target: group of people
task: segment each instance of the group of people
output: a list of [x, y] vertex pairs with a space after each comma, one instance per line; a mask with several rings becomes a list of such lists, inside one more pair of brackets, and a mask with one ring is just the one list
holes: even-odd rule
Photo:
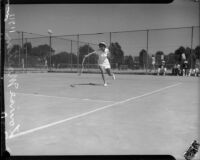
[[172, 74], [174, 75], [181, 76], [192, 76], [190, 75], [198, 76], [199, 74], [199, 65], [197, 60], [196, 59], [196, 64], [192, 67], [191, 68], [186, 58], [185, 53], [182, 53], [181, 58], [181, 64], [175, 64], [172, 70]]
[[187, 60], [186, 60], [181, 64], [183, 65], [177, 64], [175, 64], [172, 70], [172, 75], [181, 76], [193, 76], [191, 75], [195, 76], [199, 76], [200, 72], [198, 65], [197, 63], [194, 68], [190, 68], [190, 67]]
[[[184, 52], [181, 56], [182, 61], [181, 62], [180, 64], [177, 63], [173, 66], [172, 71], [172, 75], [181, 76], [199, 76], [200, 74], [200, 66], [197, 61], [197, 63], [192, 67], [194, 68], [191, 68], [186, 58]], [[158, 66], [157, 71], [157, 75], [166, 75], [166, 73], [167, 69], [166, 64], [164, 60], [164, 57], [161, 57], [161, 64]], [[156, 70], [155, 63], [155, 58], [153, 54], [152, 59], [152, 67], [154, 70], [154, 71]]]

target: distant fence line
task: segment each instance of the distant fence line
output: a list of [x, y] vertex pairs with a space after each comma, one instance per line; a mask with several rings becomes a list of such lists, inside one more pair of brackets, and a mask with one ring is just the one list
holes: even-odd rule
[[[36, 68], [39, 66], [48, 66], [49, 70], [56, 68], [62, 64], [66, 64], [66, 69], [70, 67], [71, 70], [80, 66], [82, 59], [82, 55], [91, 51], [91, 49], [94, 50], [98, 49], [98, 43], [101, 41], [105, 41], [110, 47], [112, 43], [118, 43], [125, 56], [129, 56], [129, 55], [133, 57], [132, 67], [128, 67], [128, 69], [134, 69], [132, 70], [142, 69], [146, 72], [150, 70], [152, 61], [150, 56], [155, 55], [156, 52], [161, 51], [166, 55], [172, 53], [181, 46], [186, 47], [193, 49], [199, 45], [199, 32], [200, 26], [192, 26], [190, 27], [164, 28], [156, 29], [135, 30], [129, 31], [106, 32], [100, 33], [79, 34], [67, 35], [54, 35], [50, 33], [47, 35], [43, 35], [21, 31], [17, 31], [11, 35], [12, 41], [12, 47], [9, 54], [13, 54], [12, 58], [9, 59], [8, 54], [6, 49], [5, 58], [5, 67], [11, 66], [15, 66], [15, 68]], [[144, 56], [142, 62], [142, 66], [138, 64], [139, 53], [143, 50], [145, 50], [148, 56]], [[87, 63], [88, 66], [95, 66], [97, 62], [94, 57], [89, 57]], [[118, 63], [125, 66], [124, 60]], [[173, 64], [169, 64], [167, 65], [173, 66]], [[80, 51], [81, 46], [83, 51]], [[87, 46], [85, 48], [82, 46]], [[92, 71], [92, 67], [87, 67], [91, 68]]]

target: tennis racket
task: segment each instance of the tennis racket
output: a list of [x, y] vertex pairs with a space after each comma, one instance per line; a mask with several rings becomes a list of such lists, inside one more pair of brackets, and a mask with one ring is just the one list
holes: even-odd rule
[[78, 74], [80, 76], [82, 73], [84, 69], [85, 56], [82, 61], [81, 68]]

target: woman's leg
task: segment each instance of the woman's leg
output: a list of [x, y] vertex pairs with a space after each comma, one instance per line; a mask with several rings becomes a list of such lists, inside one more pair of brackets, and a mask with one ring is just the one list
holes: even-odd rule
[[103, 71], [104, 73], [104, 71], [102, 67], [100, 65], [99, 68], [101, 72], [102, 78], [104, 82], [104, 86], [106, 83], [104, 75]]
[[115, 80], [115, 76], [114, 73], [112, 73], [110, 68], [107, 68], [106, 71], [108, 75], [113, 77], [114, 81]]

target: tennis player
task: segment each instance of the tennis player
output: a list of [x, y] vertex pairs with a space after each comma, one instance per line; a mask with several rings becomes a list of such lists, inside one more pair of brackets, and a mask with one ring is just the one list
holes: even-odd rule
[[106, 71], [109, 76], [113, 76], [112, 77], [115, 81], [115, 77], [114, 73], [112, 73], [110, 64], [108, 58], [110, 52], [109, 51], [105, 42], [100, 42], [99, 45], [99, 49], [96, 51], [92, 52], [87, 55], [85, 55], [85, 59], [86, 58], [91, 55], [93, 54], [97, 54], [98, 56], [98, 62], [99, 68], [101, 72], [102, 78], [104, 82], [104, 86], [107, 86], [106, 79], [105, 81], [104, 71]]

